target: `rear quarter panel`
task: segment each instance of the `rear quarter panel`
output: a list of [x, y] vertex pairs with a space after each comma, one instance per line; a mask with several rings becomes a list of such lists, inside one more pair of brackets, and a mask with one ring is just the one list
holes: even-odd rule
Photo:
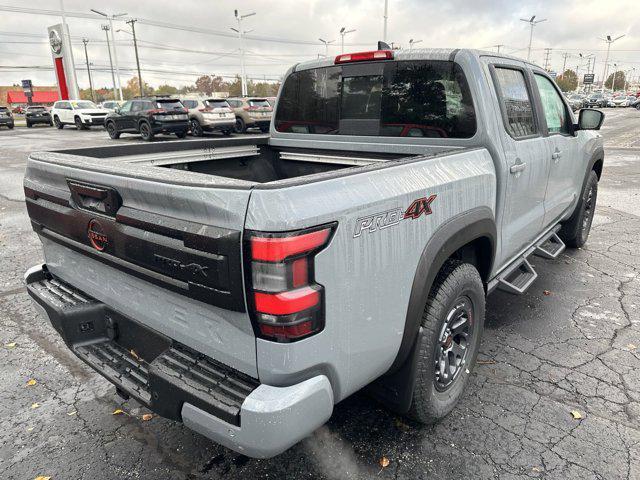
[[[328, 247], [316, 256], [315, 271], [316, 281], [325, 287], [326, 326], [320, 334], [288, 345], [257, 339], [257, 360], [259, 377], [264, 384], [285, 385], [308, 378], [310, 374], [323, 373], [331, 380], [336, 402], [361, 388], [388, 370], [395, 358], [402, 338], [413, 279], [422, 252], [433, 232], [444, 222], [461, 213], [477, 207], [488, 207], [495, 215], [496, 181], [494, 162], [486, 149], [476, 149], [433, 157], [420, 157], [378, 169], [364, 171], [353, 175], [275, 189], [256, 188], [250, 197], [245, 228], [253, 230], [270, 231], [286, 231], [337, 221], [338, 227]], [[404, 213], [416, 199], [433, 197], [430, 214], [425, 213], [414, 219], [403, 219]], [[367, 221], [373, 216], [390, 211], [398, 213], [397, 221], [384, 228], [366, 229]]]

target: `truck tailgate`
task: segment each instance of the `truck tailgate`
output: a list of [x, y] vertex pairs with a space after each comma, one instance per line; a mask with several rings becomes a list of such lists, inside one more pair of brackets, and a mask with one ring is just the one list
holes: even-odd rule
[[156, 167], [145, 167], [144, 177], [91, 170], [65, 162], [49, 162], [30, 157], [24, 181], [27, 208], [34, 229], [42, 239], [49, 272], [126, 316], [133, 319], [246, 374], [257, 377], [255, 338], [250, 319], [246, 312], [242, 272], [242, 231], [250, 189], [218, 187], [195, 182], [191, 185], [167, 180], [167, 171]]

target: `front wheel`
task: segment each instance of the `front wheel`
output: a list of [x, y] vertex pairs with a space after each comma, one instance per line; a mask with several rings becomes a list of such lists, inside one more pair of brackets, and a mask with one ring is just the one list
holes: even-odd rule
[[54, 116], [54, 121], [53, 119], [56, 128], [58, 129], [62, 129], [64, 128], [64, 124], [61, 122], [58, 116]]
[[28, 128], [32, 128], [33, 125], [29, 122], [26, 122], [26, 127]]
[[597, 197], [598, 185], [598, 178], [596, 172], [592, 170], [589, 175], [581, 196], [580, 200], [573, 214], [562, 226], [559, 235], [566, 245], [571, 248], [578, 248], [583, 246], [586, 242], [588, 238], [594, 217]]
[[141, 136], [144, 141], [152, 141], [154, 137], [154, 135], [150, 125], [146, 122], [142, 122], [140, 125], [140, 132]]
[[109, 135], [111, 139], [118, 139], [120, 136], [120, 132], [118, 132], [116, 126], [114, 122], [110, 121], [111, 122], [107, 122], [106, 127], [107, 132]]
[[423, 332], [416, 347], [418, 356], [416, 371], [416, 381], [411, 406], [408, 415], [416, 421], [427, 424], [438, 422], [452, 411], [462, 396], [475, 363], [484, 326], [485, 310], [485, 294], [482, 281], [474, 265], [451, 259], [446, 262], [437, 275], [425, 306], [421, 323]]
[[194, 137], [202, 137], [204, 133], [202, 127], [200, 123], [197, 119], [192, 119], [190, 122], [190, 126], [191, 132]]
[[77, 129], [78, 130], [85, 130], [86, 128], [87, 127], [83, 124], [81, 119], [79, 118], [81, 117], [75, 117], [74, 122]]

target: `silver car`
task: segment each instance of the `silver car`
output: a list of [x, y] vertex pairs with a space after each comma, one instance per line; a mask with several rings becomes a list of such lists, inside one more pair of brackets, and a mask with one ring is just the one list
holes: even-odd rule
[[226, 100], [222, 99], [210, 98], [212, 99], [186, 99], [182, 100], [183, 105], [187, 108], [189, 113], [190, 129], [193, 136], [198, 137], [202, 137], [205, 131], [220, 131], [225, 135], [230, 135], [235, 125], [235, 114]]

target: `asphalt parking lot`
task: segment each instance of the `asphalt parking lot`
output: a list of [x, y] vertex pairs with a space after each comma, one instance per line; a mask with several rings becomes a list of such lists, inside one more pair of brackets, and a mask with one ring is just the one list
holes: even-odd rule
[[[156, 417], [143, 421], [146, 410], [133, 401], [122, 401], [110, 384], [72, 355], [49, 324], [37, 315], [21, 281], [24, 270], [42, 260], [40, 245], [28, 222], [21, 186], [27, 155], [30, 151], [113, 143], [102, 130], [82, 131], [36, 127], [0, 131], [0, 384], [0, 478], [32, 479], [40, 475], [53, 479], [141, 479], [382, 478], [416, 479], [439, 478], [469, 478], [640, 479], [640, 111], [630, 109], [608, 110], [602, 134], [607, 148], [594, 225], [586, 248], [567, 252], [555, 261], [534, 258], [540, 277], [527, 294], [518, 297], [498, 292], [488, 298], [486, 329], [478, 365], [463, 401], [443, 423], [424, 428], [392, 414], [360, 392], [337, 406], [329, 423], [298, 445], [272, 460], [255, 460], [233, 453], [176, 423]], [[380, 467], [381, 457], [389, 459], [388, 467]], [[120, 141], [139, 141], [132, 136]]]

